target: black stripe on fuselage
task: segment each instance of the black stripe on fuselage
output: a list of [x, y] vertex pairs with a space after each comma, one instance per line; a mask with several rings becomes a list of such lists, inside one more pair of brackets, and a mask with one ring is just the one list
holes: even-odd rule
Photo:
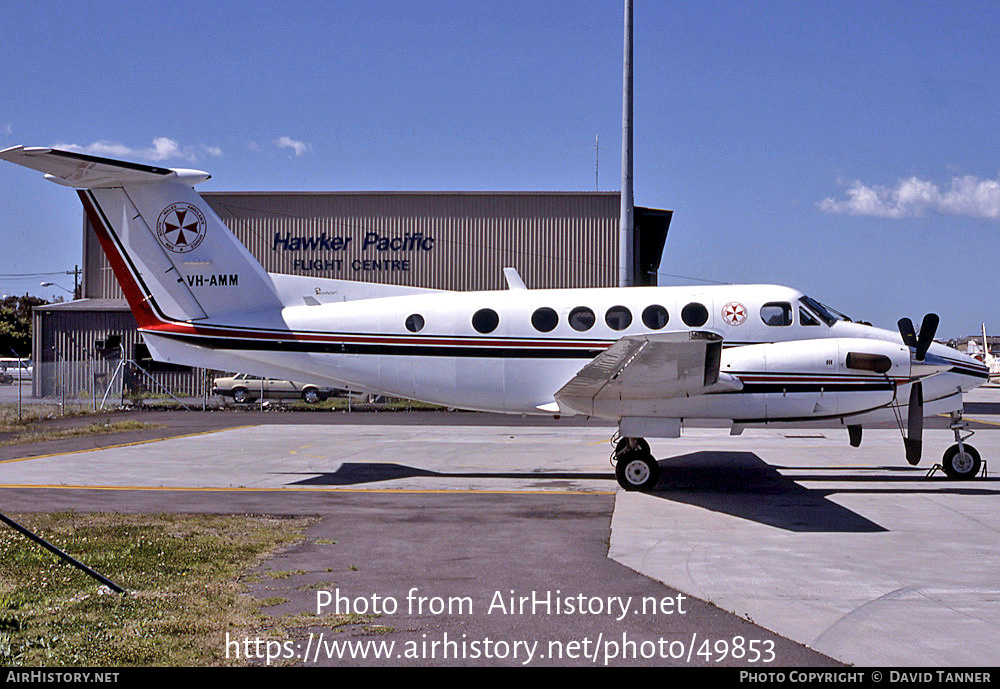
[[961, 368], [956, 366], [949, 370], [948, 373], [954, 373], [967, 376], [984, 379], [984, 380], [990, 378], [988, 370], [983, 370], [968, 368]]
[[[816, 382], [804, 383], [773, 382], [764, 382], [760, 383], [745, 383], [740, 391], [732, 391], [746, 394], [804, 393], [858, 392], [886, 391], [893, 390], [897, 385], [892, 382], [867, 382], [845, 383]], [[726, 394], [730, 391], [726, 391], [721, 394]]]

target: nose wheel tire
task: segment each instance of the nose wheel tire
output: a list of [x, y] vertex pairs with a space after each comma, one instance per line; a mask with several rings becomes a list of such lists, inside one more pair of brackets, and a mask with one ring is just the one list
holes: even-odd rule
[[660, 468], [655, 459], [647, 452], [638, 449], [619, 456], [616, 465], [616, 478], [620, 486], [627, 491], [648, 491], [653, 489], [659, 481]]
[[969, 444], [955, 444], [948, 448], [943, 455], [942, 466], [945, 473], [949, 478], [957, 480], [966, 480], [975, 478], [978, 474], [982, 465], [981, 457], [977, 450]]

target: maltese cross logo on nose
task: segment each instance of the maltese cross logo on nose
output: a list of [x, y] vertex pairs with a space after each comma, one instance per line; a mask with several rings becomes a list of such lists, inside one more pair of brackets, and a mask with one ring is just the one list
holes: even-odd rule
[[161, 213], [157, 222], [157, 236], [161, 244], [170, 251], [178, 253], [186, 253], [194, 250], [200, 245], [206, 234], [207, 227], [204, 216], [196, 206], [182, 201], [168, 205]]

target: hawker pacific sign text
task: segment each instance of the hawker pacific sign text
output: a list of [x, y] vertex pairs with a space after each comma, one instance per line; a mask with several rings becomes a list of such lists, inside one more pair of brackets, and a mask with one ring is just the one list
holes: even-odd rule
[[[412, 254], [433, 251], [436, 239], [417, 232], [393, 236], [384, 235], [377, 232], [368, 232], [361, 238], [349, 235], [328, 235], [325, 231], [317, 236], [295, 235], [288, 232], [274, 232], [272, 250], [297, 253], [291, 262], [296, 271], [340, 271], [346, 268], [356, 272], [379, 272], [410, 271]], [[375, 252], [375, 258], [350, 258], [345, 255], [351, 248], [360, 253]], [[301, 256], [305, 253], [314, 254], [313, 256]]]

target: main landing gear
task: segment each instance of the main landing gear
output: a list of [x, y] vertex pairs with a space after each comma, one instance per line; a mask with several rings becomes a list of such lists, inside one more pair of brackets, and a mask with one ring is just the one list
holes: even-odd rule
[[616, 479], [621, 487], [627, 491], [648, 491], [655, 487], [659, 479], [660, 468], [656, 460], [652, 457], [648, 443], [642, 438], [625, 437], [618, 440], [612, 455], [612, 461], [615, 466]]

